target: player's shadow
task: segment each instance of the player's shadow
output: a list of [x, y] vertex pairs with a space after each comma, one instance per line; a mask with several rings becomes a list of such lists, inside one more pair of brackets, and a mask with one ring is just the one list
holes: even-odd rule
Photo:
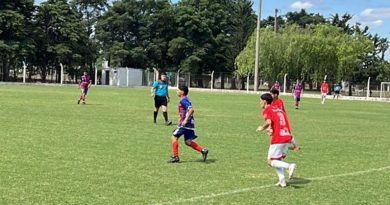
[[197, 162], [201, 163], [210, 164], [214, 163], [218, 160], [216, 159], [208, 159], [205, 161], [204, 161], [201, 159], [196, 159], [198, 160], [184, 161], [180, 162], [183, 163], [188, 163]]
[[296, 189], [302, 188], [305, 186], [302, 186], [311, 182], [311, 180], [303, 178], [295, 177], [294, 178], [288, 181], [288, 185], [294, 188], [298, 188]]

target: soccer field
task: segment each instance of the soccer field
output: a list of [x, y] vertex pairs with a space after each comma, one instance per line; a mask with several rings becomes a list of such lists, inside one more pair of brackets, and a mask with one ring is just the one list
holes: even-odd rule
[[[275, 170], [267, 166], [266, 160], [269, 143], [269, 136], [255, 132], [258, 125], [263, 122], [260, 115], [259, 96], [235, 93], [215, 93], [190, 91], [189, 96], [195, 109], [198, 142], [210, 150], [207, 162], [202, 162], [201, 154], [186, 146], [181, 138], [179, 147], [181, 163], [167, 164], [171, 154], [170, 136], [175, 126], [165, 126], [160, 112], [157, 125], [153, 124], [153, 101], [149, 94], [149, 88], [124, 88], [92, 87], [87, 100], [87, 105], [76, 105], [80, 90], [72, 86], [42, 86], [0, 85], [0, 204], [389, 204], [390, 160], [389, 156], [390, 138], [390, 104], [373, 102], [329, 100], [322, 106], [319, 99], [302, 98], [301, 110], [295, 110], [290, 96], [283, 96], [294, 135], [301, 147], [300, 153], [290, 152], [286, 162], [297, 162], [296, 178], [290, 182], [286, 189], [273, 186], [277, 181]], [[173, 88], [170, 93], [169, 116], [175, 123], [178, 117], [176, 92]]]

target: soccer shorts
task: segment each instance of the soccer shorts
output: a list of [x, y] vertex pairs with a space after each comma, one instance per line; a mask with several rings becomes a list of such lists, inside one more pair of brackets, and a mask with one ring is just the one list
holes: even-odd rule
[[173, 136], [177, 137], [178, 138], [183, 135], [184, 135], [185, 140], [193, 140], [197, 138], [197, 137], [194, 130], [192, 129], [185, 128], [181, 127], [177, 127], [173, 132]]
[[295, 101], [299, 102], [300, 100], [300, 96], [296, 96], [294, 97]]
[[287, 156], [288, 148], [290, 144], [291, 143], [284, 143], [282, 144], [271, 144], [268, 151], [268, 155], [267, 159], [270, 160], [281, 160]]
[[155, 107], [158, 108], [162, 106], [163, 104], [163, 106], [167, 106], [167, 97], [165, 96], [158, 96], [156, 95], [154, 99], [155, 103]]
[[340, 91], [335, 91], [335, 94], [340, 94]]
[[88, 91], [88, 88], [81, 88], [81, 91], [83, 95], [87, 95]]
[[326, 97], [327, 93], [321, 93], [322, 96]]

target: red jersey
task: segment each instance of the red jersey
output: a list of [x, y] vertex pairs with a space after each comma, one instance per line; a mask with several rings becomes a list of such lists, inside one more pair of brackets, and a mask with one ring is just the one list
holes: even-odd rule
[[284, 112], [279, 108], [270, 105], [263, 110], [263, 116], [265, 120], [271, 119], [271, 127], [273, 131], [272, 133], [271, 140], [271, 144], [291, 143], [292, 137], [290, 126], [286, 113]]
[[284, 107], [284, 104], [282, 99], [278, 97], [278, 98], [273, 100], [271, 104], [271, 106], [281, 109], [286, 113], [286, 111]]
[[323, 82], [321, 86], [321, 92], [324, 93], [328, 93], [328, 89], [329, 89], [328, 83], [324, 82]]

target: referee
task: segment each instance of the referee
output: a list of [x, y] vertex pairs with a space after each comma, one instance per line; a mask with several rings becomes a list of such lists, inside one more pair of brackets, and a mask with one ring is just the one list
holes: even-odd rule
[[154, 81], [154, 82], [151, 89], [151, 96], [154, 97], [155, 108], [154, 113], [154, 122], [156, 125], [156, 121], [159, 109], [162, 106], [163, 115], [165, 120], [165, 125], [169, 126], [170, 124], [171, 126], [172, 122], [168, 120], [167, 106], [169, 101], [169, 97], [168, 86], [167, 77], [165, 73], [161, 73], [160, 78], [160, 80]]

